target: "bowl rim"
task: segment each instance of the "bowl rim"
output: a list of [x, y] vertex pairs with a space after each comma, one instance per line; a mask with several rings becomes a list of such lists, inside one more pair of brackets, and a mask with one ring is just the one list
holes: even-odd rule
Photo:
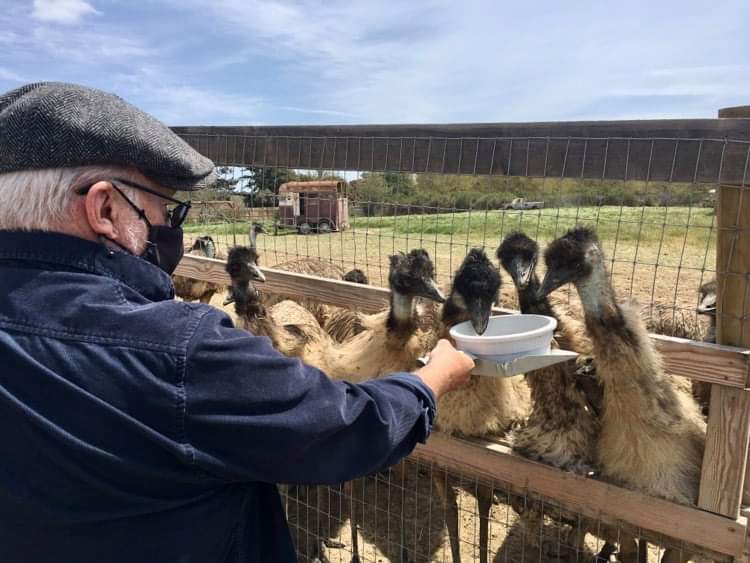
[[516, 316], [535, 317], [541, 318], [547, 321], [544, 326], [532, 330], [506, 335], [500, 335], [492, 336], [478, 335], [456, 334], [456, 330], [459, 326], [470, 324], [470, 321], [465, 321], [456, 325], [449, 330], [450, 336], [457, 342], [460, 340], [477, 343], [510, 342], [531, 339], [548, 332], [552, 334], [557, 326], [557, 319], [551, 316], [534, 314], [519, 314], [499, 315], [494, 315], [489, 318], [490, 322], [496, 318], [511, 318]]

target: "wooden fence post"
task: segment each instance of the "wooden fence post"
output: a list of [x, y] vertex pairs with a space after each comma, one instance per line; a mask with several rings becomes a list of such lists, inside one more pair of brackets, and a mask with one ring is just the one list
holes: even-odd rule
[[[717, 208], [717, 281], [718, 289], [717, 312], [717, 343], [750, 348], [750, 217], [750, 188], [744, 180], [741, 185], [722, 185], [719, 177]], [[750, 391], [712, 385], [706, 452], [704, 456], [698, 507], [734, 518], [738, 518], [742, 497], [743, 485], [748, 479], [746, 472], [750, 426]], [[750, 106], [719, 110], [719, 117], [750, 117]]]

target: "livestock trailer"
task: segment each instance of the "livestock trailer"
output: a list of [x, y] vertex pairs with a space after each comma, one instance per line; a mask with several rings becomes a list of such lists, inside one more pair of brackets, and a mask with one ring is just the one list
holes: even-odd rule
[[279, 217], [275, 228], [295, 229], [301, 234], [308, 234], [314, 231], [320, 233], [343, 230], [348, 226], [349, 212], [346, 191], [347, 183], [342, 181], [294, 181], [282, 184], [279, 189]]

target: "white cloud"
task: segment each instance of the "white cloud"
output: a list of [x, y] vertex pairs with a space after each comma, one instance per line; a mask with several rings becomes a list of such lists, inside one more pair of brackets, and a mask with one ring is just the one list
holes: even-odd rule
[[257, 97], [225, 93], [215, 88], [195, 86], [178, 82], [169, 76], [165, 70], [155, 66], [143, 66], [130, 75], [117, 75], [112, 77], [112, 86], [103, 88], [114, 91], [129, 102], [148, 111], [164, 122], [170, 125], [190, 125], [210, 123], [226, 123], [233, 122], [237, 124], [260, 123], [264, 114], [264, 101]]
[[4, 80], [18, 82], [28, 82], [25, 78], [15, 72], [5, 68], [0, 67], [0, 80]]
[[11, 31], [5, 30], [0, 30], [0, 44], [10, 45], [14, 43], [18, 40], [18, 35]]
[[[747, 51], [747, 35], [739, 32], [743, 18], [700, 11], [698, 0], [686, 0], [697, 9], [673, 10], [679, 1], [653, 4], [652, 0], [634, 0], [627, 8], [592, 2], [584, 9], [540, 7], [536, 1], [504, 6], [487, 0], [458, 3], [442, 0], [382, 4], [380, 0], [159, 0], [129, 6], [121, 0], [108, 0], [114, 9], [104, 9], [102, 0], [34, 0], [33, 16], [28, 4], [12, 0], [0, 12], [0, 79], [12, 85], [21, 77], [77, 81], [120, 93], [170, 123], [282, 123], [523, 121], [664, 116], [713, 116], [717, 107], [739, 105], [750, 88], [749, 67], [739, 54]], [[45, 22], [88, 24], [83, 34]], [[655, 11], [646, 22], [637, 14], [652, 4]], [[693, 40], [699, 28], [707, 33], [701, 43]], [[747, 7], [736, 0], [738, 12], [750, 14]], [[105, 13], [89, 22], [98, 7]]]
[[322, 109], [308, 108], [289, 106], [278, 106], [277, 109], [298, 113], [302, 113], [322, 115], [327, 115], [341, 117], [357, 117], [357, 115], [352, 113], [333, 110]]
[[646, 74], [656, 77], [694, 77], [704, 79], [711, 75], [731, 74], [739, 72], [748, 72], [750, 66], [746, 65], [716, 65], [714, 66], [678, 67], [668, 68], [664, 68], [649, 70]]
[[99, 13], [90, 3], [85, 0], [33, 0], [33, 6], [32, 17], [37, 20], [42, 22], [57, 23], [69, 25], [78, 23], [85, 15]]
[[61, 59], [65, 62], [91, 67], [97, 64], [128, 64], [135, 58], [155, 58], [159, 57], [159, 51], [143, 42], [139, 38], [119, 37], [113, 40], [115, 33], [104, 30], [92, 30], [83, 35], [72, 35], [67, 31], [40, 25], [30, 34], [34, 47], [43, 49], [52, 57]]

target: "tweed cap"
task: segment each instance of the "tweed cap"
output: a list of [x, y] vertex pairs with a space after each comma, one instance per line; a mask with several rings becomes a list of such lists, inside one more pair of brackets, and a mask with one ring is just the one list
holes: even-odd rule
[[195, 190], [212, 183], [215, 179], [214, 163], [196, 151], [160, 121], [114, 95], [99, 90], [72, 84], [48, 82], [30, 84], [0, 95], [0, 173], [32, 169], [74, 167], [92, 165], [118, 165], [135, 167], [149, 178], [164, 186], [182, 190]]

